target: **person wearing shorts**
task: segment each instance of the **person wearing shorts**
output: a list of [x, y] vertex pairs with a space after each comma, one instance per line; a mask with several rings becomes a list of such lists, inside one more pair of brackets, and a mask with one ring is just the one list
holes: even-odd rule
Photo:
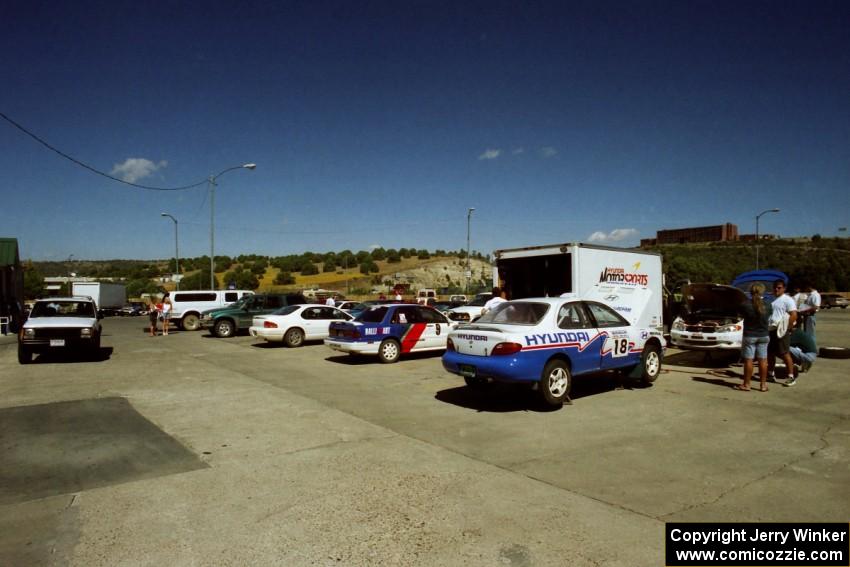
[[172, 308], [172, 304], [168, 293], [166, 292], [163, 298], [162, 303], [162, 324], [163, 330], [162, 334], [166, 336], [169, 334], [169, 326], [171, 315]]
[[751, 297], [740, 305], [740, 311], [744, 321], [744, 325], [742, 345], [742, 357], [744, 361], [744, 373], [743, 384], [734, 387], [741, 391], [751, 391], [751, 381], [754, 371], [754, 359], [758, 361], [760, 386], [759, 391], [767, 392], [767, 355], [769, 340], [768, 322], [769, 318], [769, 308], [764, 304], [763, 295], [765, 288], [763, 284], [757, 283], [751, 287]]

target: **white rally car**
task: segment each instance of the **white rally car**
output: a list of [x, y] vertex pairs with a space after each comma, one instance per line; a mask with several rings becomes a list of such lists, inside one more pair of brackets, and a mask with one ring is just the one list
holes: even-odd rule
[[[666, 344], [660, 328], [631, 324], [620, 312], [631, 313], [645, 303], [630, 297], [631, 303], [605, 304], [601, 298], [597, 300], [569, 295], [561, 298], [532, 298], [502, 303], [484, 315], [475, 323], [463, 326], [450, 333], [442, 363], [447, 371], [463, 376], [468, 386], [479, 387], [491, 381], [522, 382], [536, 385], [546, 404], [558, 407], [568, 398], [573, 376], [611, 369], [622, 369], [650, 384], [658, 377]], [[609, 298], [618, 299], [617, 294], [607, 294]]]

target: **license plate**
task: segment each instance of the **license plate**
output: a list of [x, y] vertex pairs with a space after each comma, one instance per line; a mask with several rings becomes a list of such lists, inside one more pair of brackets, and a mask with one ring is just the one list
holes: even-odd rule
[[65, 345], [65, 340], [63, 339], [51, 339], [50, 342], [50, 346], [53, 347], [64, 347]]
[[692, 334], [691, 337], [693, 339], [702, 339], [704, 338], [703, 335], [699, 334]]
[[473, 365], [460, 364], [459, 367], [459, 372], [461, 376], [473, 378], [476, 376], [476, 369]]

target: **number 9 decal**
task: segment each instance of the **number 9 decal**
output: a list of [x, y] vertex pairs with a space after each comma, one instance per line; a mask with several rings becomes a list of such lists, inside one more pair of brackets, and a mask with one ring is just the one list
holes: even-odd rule
[[441, 333], [441, 326], [438, 322], [436, 325], [436, 334], [439, 336]]

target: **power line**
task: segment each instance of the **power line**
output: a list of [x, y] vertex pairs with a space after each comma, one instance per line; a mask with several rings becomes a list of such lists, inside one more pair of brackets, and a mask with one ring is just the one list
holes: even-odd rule
[[50, 150], [64, 158], [96, 174], [124, 184], [143, 189], [161, 191], [172, 191], [185, 190], [197, 187], [207, 183], [206, 179], [193, 184], [179, 187], [168, 188], [148, 186], [129, 182], [106, 173], [99, 170], [59, 150], [0, 111], [0, 117]]

